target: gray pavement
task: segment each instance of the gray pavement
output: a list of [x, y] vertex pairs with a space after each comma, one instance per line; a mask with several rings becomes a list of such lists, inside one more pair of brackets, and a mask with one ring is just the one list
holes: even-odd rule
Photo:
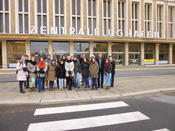
[[[154, 130], [163, 131], [174, 131], [175, 129], [174, 120], [175, 122], [175, 112], [174, 114], [175, 106], [175, 93], [167, 93], [165, 94], [160, 93], [156, 94], [131, 97], [123, 98], [107, 101], [97, 101], [73, 103], [61, 104], [37, 105], [0, 105], [0, 123], [1, 131], [28, 131], [29, 127], [33, 124], [38, 124], [43, 123], [43, 126], [35, 125], [39, 128], [42, 128], [42, 131], [47, 131], [48, 127], [50, 131], [53, 131], [54, 129], [61, 130], [62, 126], [56, 125], [49, 126], [50, 123], [57, 123], [61, 122], [63, 124], [68, 121], [72, 120], [76, 122], [78, 118], [83, 120], [80, 122], [87, 121], [84, 125], [80, 125], [80, 123], [74, 123], [74, 125], [71, 123], [68, 124], [67, 127], [75, 128], [79, 128], [81, 126], [90, 126], [87, 128], [74, 129], [74, 131], [133, 131], [156, 131]], [[129, 105], [125, 107], [116, 107], [103, 109], [97, 109], [82, 111], [78, 111], [73, 112], [61, 113], [55, 113], [39, 115], [34, 115], [35, 111], [42, 108], [47, 109], [47, 113], [51, 107], [60, 108], [64, 108], [62, 107], [68, 108], [71, 106], [80, 106], [90, 104], [103, 104], [105, 105], [111, 102], [123, 102]], [[111, 119], [106, 119], [106, 123], [102, 123], [102, 120], [98, 121], [94, 123], [86, 120], [92, 117], [94, 121], [99, 117], [108, 117], [108, 115], [115, 116], [113, 115], [118, 115], [136, 112], [136, 111], [149, 118], [150, 119], [140, 119], [144, 116], [138, 116], [136, 115], [123, 118], [118, 118], [122, 121], [127, 119], [133, 120], [131, 119], [137, 118], [138, 120], [133, 122], [129, 121], [121, 123], [117, 123], [118, 119], [115, 119], [114, 124], [104, 125]], [[102, 126], [97, 125], [100, 121]], [[96, 105], [92, 106], [93, 109]], [[57, 128], [54, 127], [57, 126]]]
[[120, 98], [128, 96], [140, 95], [144, 94], [160, 92], [175, 91], [175, 86], [174, 88], [175, 83], [174, 79], [175, 75], [159, 75], [155, 76], [146, 76], [124, 77], [116, 77], [115, 80], [115, 84], [114, 88], [108, 89], [110, 90], [102, 89], [94, 90], [82, 88], [78, 89], [75, 88], [71, 91], [68, 90], [60, 91], [56, 88], [52, 91], [49, 91], [47, 88], [46, 91], [40, 93], [36, 92], [30, 92], [26, 90], [26, 93], [24, 94], [19, 93], [19, 89], [18, 82], [14, 82], [0, 83], [0, 104], [15, 104], [38, 103], [42, 104], [51, 103], [63, 103], [74, 102], [85, 101], [100, 100], [113, 99]]

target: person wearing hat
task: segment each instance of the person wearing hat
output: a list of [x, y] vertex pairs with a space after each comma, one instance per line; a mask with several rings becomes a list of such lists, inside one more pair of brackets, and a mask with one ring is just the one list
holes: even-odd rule
[[47, 75], [47, 79], [49, 82], [49, 86], [50, 90], [52, 90], [54, 86], [54, 81], [56, 78], [56, 61], [57, 60], [53, 59], [52, 60], [48, 67]]
[[25, 85], [25, 83], [27, 79], [28, 74], [25, 62], [25, 58], [26, 57], [22, 56], [20, 61], [18, 62], [16, 67], [17, 79], [19, 81], [20, 93], [25, 93], [24, 89], [23, 88]]

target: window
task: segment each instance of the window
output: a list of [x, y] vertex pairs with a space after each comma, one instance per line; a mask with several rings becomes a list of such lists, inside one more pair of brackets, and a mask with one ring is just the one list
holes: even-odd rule
[[54, 10], [55, 14], [54, 18], [55, 16], [55, 27], [57, 27], [57, 33], [60, 34], [65, 34], [65, 31], [64, 33], [65, 29], [64, 30], [65, 26], [65, 17], [64, 13], [65, 15], [64, 6], [65, 3], [64, 2], [66, 1], [62, 0], [54, 0], [55, 2], [54, 6], [55, 6]]
[[48, 42], [42, 41], [32, 41], [31, 44], [31, 54], [33, 54], [37, 52], [41, 55], [45, 57], [46, 57], [46, 54], [48, 54]]
[[162, 20], [163, 15], [162, 17], [163, 13], [163, 5], [157, 5], [157, 32], [159, 32], [159, 37], [162, 37], [162, 28], [163, 20], [162, 22], [163, 18]]
[[111, 33], [111, 0], [103, 0], [103, 35], [110, 35]]
[[116, 64], [121, 65], [125, 64], [124, 63], [124, 51], [125, 51], [124, 47], [124, 43], [113, 43], [112, 46], [112, 56], [113, 58], [116, 62]]
[[108, 43], [97, 42], [93, 44], [94, 55], [96, 56], [100, 53], [101, 53], [105, 56], [107, 56], [108, 52]]
[[9, 4], [10, 6], [9, 2], [11, 1], [7, 0], [0, 0], [0, 33], [9, 33], [10, 31], [9, 21], [10, 17], [9, 14], [10, 10], [9, 12]]
[[18, 32], [21, 33], [29, 33], [29, 0], [18, 0], [18, 22], [19, 28]]
[[17, 57], [18, 58], [21, 58], [21, 56], [26, 54], [25, 49], [25, 41], [7, 41], [7, 57], [8, 55], [7, 59], [8, 63], [8, 67], [13, 68], [11, 67], [16, 67], [17, 60], [16, 62]]
[[63, 42], [65, 41], [61, 42], [53, 42], [53, 54], [54, 58], [58, 59], [62, 57], [64, 54], [65, 56], [69, 55], [69, 42]]
[[122, 31], [123, 36], [125, 33], [125, 2], [123, 1], [119, 1], [118, 4], [118, 30]]
[[151, 8], [151, 4], [147, 4], [146, 2], [145, 7], [145, 20], [144, 18], [145, 22], [145, 36], [148, 36], [148, 32], [151, 31], [151, 25], [152, 21], [151, 23], [152, 13], [151, 9], [152, 10]]
[[85, 54], [86, 57], [89, 57], [89, 43], [87, 42], [74, 42], [74, 55], [79, 57], [84, 54]]
[[80, 7], [82, 0], [72, 0], [72, 14], [71, 12], [72, 16], [72, 20], [71, 24], [72, 26], [71, 27], [75, 29], [75, 32], [77, 35], [81, 27], [81, 5]]
[[88, 21], [87, 19], [88, 25], [87, 23], [88, 27], [88, 34], [95, 34], [96, 25], [96, 21], [97, 17], [96, 14], [97, 16], [96, 11], [96, 7], [97, 3], [96, 5], [96, 0], [88, 0]]
[[175, 21], [173, 16], [174, 14], [175, 7], [170, 7], [172, 6], [168, 7], [168, 36], [169, 38], [173, 38], [174, 36], [173, 27], [175, 27]]
[[[169, 49], [169, 45], [167, 44], [160, 44], [159, 49], [159, 64], [168, 64], [168, 59]], [[164, 62], [161, 62], [162, 61]]]
[[37, 23], [38, 25], [37, 26], [39, 35], [41, 33], [46, 33], [47, 31], [47, 0], [37, 0]]
[[139, 18], [138, 14], [139, 16], [139, 3], [135, 2], [133, 2], [132, 5], [132, 34], [134, 34], [136, 30], [137, 32], [138, 30], [138, 26]]

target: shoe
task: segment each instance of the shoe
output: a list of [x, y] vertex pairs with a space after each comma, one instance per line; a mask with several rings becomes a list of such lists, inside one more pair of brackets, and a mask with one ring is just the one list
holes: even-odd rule
[[20, 93], [25, 93], [25, 91], [20, 91]]

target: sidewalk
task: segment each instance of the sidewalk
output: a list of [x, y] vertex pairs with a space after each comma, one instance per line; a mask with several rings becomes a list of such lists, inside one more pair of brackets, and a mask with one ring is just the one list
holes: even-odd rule
[[154, 76], [132, 77], [124, 77], [116, 78], [115, 81], [115, 87], [110, 89], [111, 90], [101, 89], [95, 90], [80, 88], [82, 89], [75, 89], [75, 88], [71, 91], [67, 90], [63, 91], [58, 91], [60, 90], [56, 89], [53, 91], [46, 90], [46, 91], [41, 93], [35, 92], [29, 92], [27, 90], [25, 94], [23, 94], [19, 93], [19, 89], [18, 84], [17, 82], [4, 83], [0, 83], [0, 104], [31, 104], [29, 103], [38, 104], [60, 103], [77, 102], [85, 101], [98, 100], [118, 99], [117, 98], [132, 96], [146, 94], [160, 92], [175, 91], [175, 76], [173, 75], [163, 75], [161, 76]]

